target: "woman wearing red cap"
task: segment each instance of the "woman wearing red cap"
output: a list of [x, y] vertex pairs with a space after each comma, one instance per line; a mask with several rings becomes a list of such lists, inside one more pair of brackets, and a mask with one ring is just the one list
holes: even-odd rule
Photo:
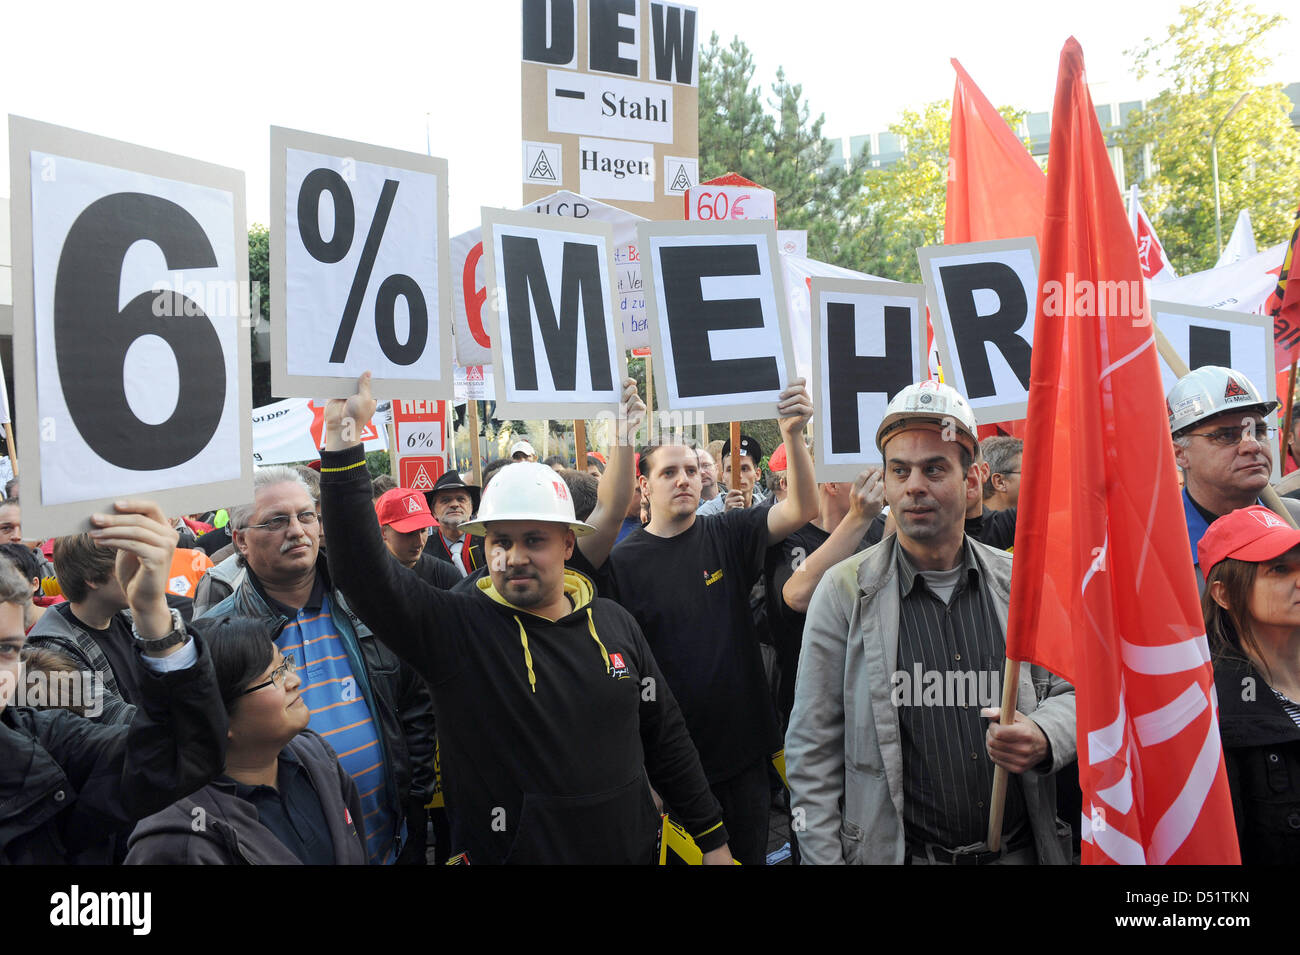
[[1198, 544], [1199, 565], [1206, 576], [1203, 609], [1213, 659], [1222, 739], [1243, 864], [1295, 864], [1300, 861], [1300, 532], [1263, 506], [1239, 509], [1213, 522]]

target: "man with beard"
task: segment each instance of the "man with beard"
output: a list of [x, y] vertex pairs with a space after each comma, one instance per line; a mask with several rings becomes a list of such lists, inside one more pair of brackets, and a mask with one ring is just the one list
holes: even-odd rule
[[458, 473], [449, 470], [440, 477], [428, 495], [437, 524], [437, 541], [427, 551], [432, 557], [450, 563], [463, 578], [485, 565], [482, 539], [461, 533], [460, 527], [478, 510], [481, 489], [463, 482]]
[[[320, 517], [304, 480], [291, 467], [271, 466], [254, 471], [254, 501], [231, 509], [232, 537], [247, 573], [233, 592], [203, 617], [246, 616], [264, 621], [277, 636], [274, 642], [304, 676], [303, 696], [312, 715], [312, 726], [338, 752], [341, 765], [356, 783], [363, 806], [367, 856], [372, 865], [396, 862], [405, 840], [407, 814], [418, 825], [412, 839], [419, 845], [424, 835], [424, 805], [433, 789], [434, 728], [429, 690], [415, 673], [398, 660], [353, 613], [340, 590], [332, 585], [319, 543]], [[372, 576], [378, 569], [369, 565], [364, 571]], [[367, 506], [373, 515], [366, 479]], [[385, 563], [394, 563], [381, 548]], [[346, 551], [340, 559], [355, 559]]]

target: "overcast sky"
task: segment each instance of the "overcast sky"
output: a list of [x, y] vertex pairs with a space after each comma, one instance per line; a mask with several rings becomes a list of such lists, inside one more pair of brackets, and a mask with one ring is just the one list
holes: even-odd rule
[[[50, 3], [6, 4], [4, 53], [0, 55], [0, 110], [243, 169], [247, 175], [249, 221], [268, 221], [268, 127], [274, 124], [423, 153], [428, 122], [432, 154], [449, 159], [452, 234], [477, 225], [479, 207], [520, 205], [520, 3], [516, 0], [312, 3], [261, 2]], [[769, 83], [779, 65], [803, 88], [814, 112], [826, 113], [825, 133], [836, 136], [883, 130], [905, 108], [950, 96], [954, 81], [948, 58], [958, 58], [993, 102], [1044, 111], [1051, 103], [1060, 48], [1071, 33], [1082, 43], [1096, 102], [1122, 101], [1159, 90], [1138, 84], [1125, 53], [1178, 19], [1178, 0], [1092, 0], [1086, 3], [1027, 2], [842, 2], [838, 0], [697, 0], [702, 32], [741, 36], [755, 56], [758, 79]], [[1292, 21], [1275, 34], [1273, 81], [1300, 82], [1300, 24]], [[8, 194], [8, 128], [0, 129], [0, 193]], [[1260, 10], [1282, 11], [1279, 0], [1261, 0]]]

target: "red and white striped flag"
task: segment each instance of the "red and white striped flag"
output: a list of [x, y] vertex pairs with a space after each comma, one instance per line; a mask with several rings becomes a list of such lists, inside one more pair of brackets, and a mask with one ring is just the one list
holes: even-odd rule
[[[1231, 803], [1223, 765], [1212, 674], [1177, 484], [1154, 342], [1136, 246], [1086, 84], [1081, 49], [1072, 37], [1062, 50], [1052, 128], [1026, 440], [1007, 641], [1007, 658], [1038, 662], [1076, 686], [1085, 863], [1238, 863]], [[1112, 294], [1127, 289], [1127, 307], [1115, 308]]]
[[1140, 266], [1144, 278], [1153, 283], [1161, 283], [1175, 280], [1177, 276], [1139, 199], [1138, 186], [1134, 185], [1131, 190], [1130, 213], [1130, 221], [1136, 241]]

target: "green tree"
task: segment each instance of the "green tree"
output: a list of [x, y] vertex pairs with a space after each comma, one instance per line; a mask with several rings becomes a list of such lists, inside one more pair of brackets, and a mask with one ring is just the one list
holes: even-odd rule
[[[1117, 139], [1125, 149], [1128, 178], [1140, 182], [1144, 205], [1176, 270], [1182, 273], [1207, 269], [1216, 262], [1214, 194], [1210, 140], [1216, 128], [1244, 93], [1250, 94], [1236, 113], [1222, 126], [1217, 141], [1223, 230], [1225, 238], [1240, 209], [1249, 210], [1260, 246], [1282, 242], [1289, 234], [1300, 189], [1300, 136], [1290, 123], [1291, 104], [1279, 85], [1261, 85], [1259, 79], [1271, 64], [1264, 41], [1284, 21], [1280, 15], [1267, 15], [1232, 0], [1204, 0], [1180, 9], [1181, 21], [1170, 26], [1164, 39], [1147, 38], [1134, 54], [1138, 79], [1156, 75], [1169, 85], [1133, 117]], [[1144, 161], [1149, 150], [1151, 176], [1143, 181]]]
[[[870, 253], [864, 270], [887, 278], [919, 283], [921, 277], [915, 249], [943, 243], [951, 117], [951, 101], [945, 100], [926, 104], [918, 110], [905, 110], [898, 121], [888, 128], [903, 144], [903, 156], [887, 167], [867, 170], [863, 217], [872, 223]], [[1026, 112], [1005, 105], [998, 111], [1013, 129], [1019, 126]]]
[[736, 37], [724, 48], [715, 32], [701, 54], [699, 97], [700, 180], [708, 180], [731, 171], [773, 190], [781, 228], [808, 230], [810, 256], [850, 268], [859, 268], [862, 223], [858, 216], [865, 163], [855, 163], [849, 169], [828, 164], [834, 145], [822, 135], [824, 114], [813, 120], [800, 85], [790, 82], [779, 68], [767, 104], [753, 80], [755, 68], [749, 49]]
[[[253, 338], [258, 314], [269, 324], [270, 316], [269, 228], [258, 223], [253, 223], [248, 230], [249, 279], [251, 288], [250, 317], [254, 320], [250, 329], [250, 352], [253, 346]], [[277, 400], [271, 390], [269, 362], [252, 362], [252, 399], [254, 407], [259, 407]]]

